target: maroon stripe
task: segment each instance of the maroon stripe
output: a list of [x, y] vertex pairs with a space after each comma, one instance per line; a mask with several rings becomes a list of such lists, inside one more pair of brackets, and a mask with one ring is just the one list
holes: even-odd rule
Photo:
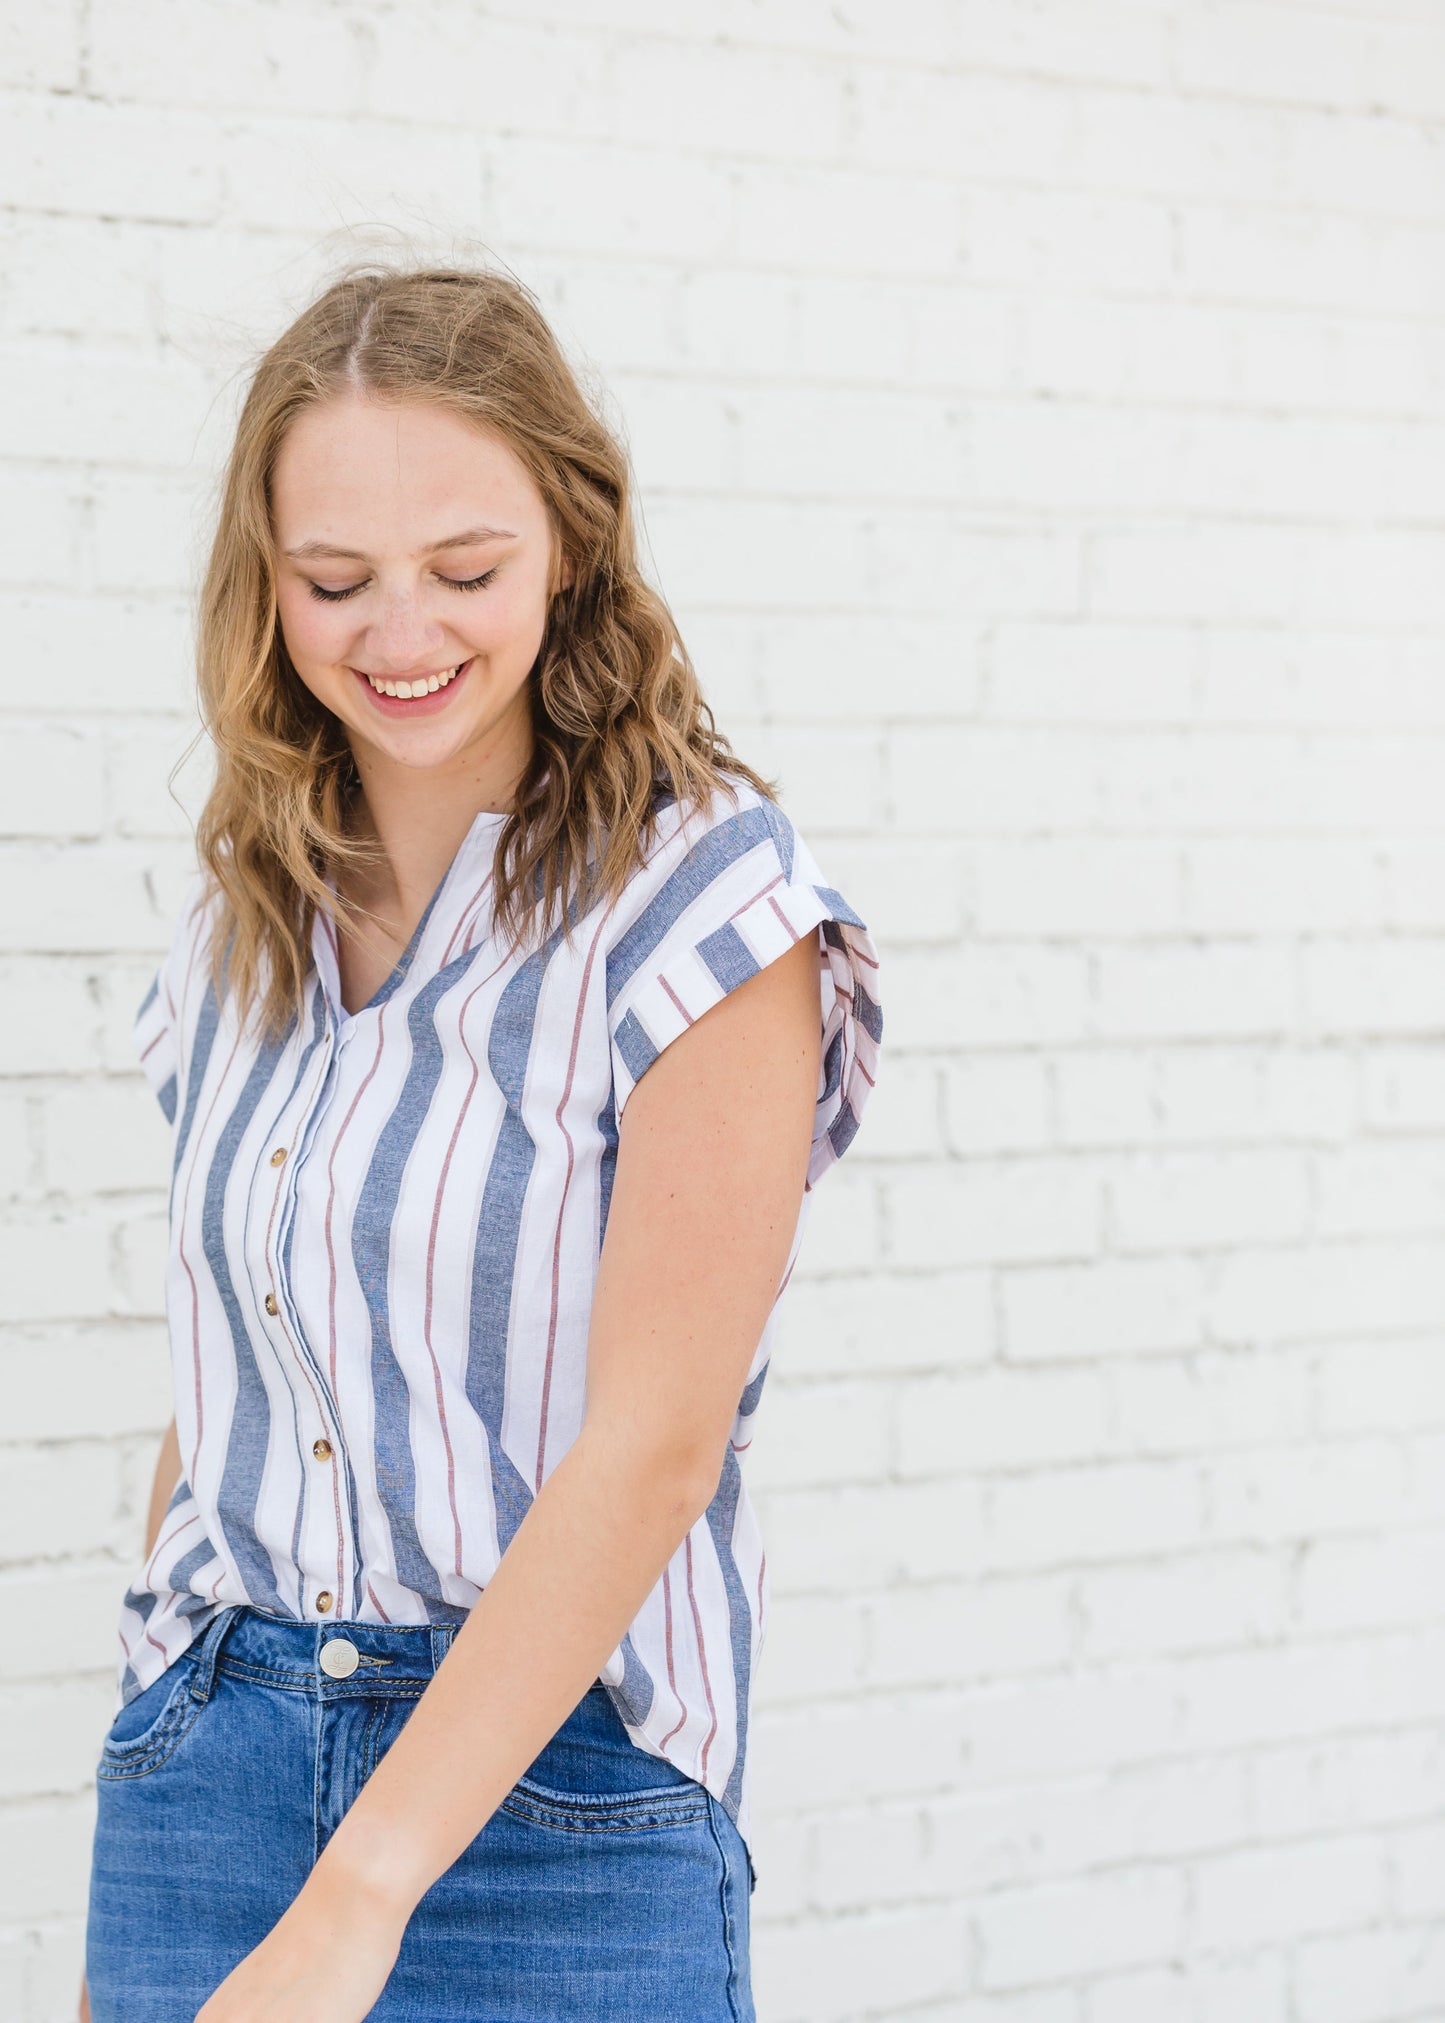
[[700, 1779], [705, 1785], [709, 1750], [718, 1730], [717, 1714], [709, 1677], [701, 1619], [694, 1589], [691, 1536], [690, 1531], [685, 1538], [688, 1594], [694, 1625], [698, 1651], [711, 1725], [702, 1747], [700, 1762]]

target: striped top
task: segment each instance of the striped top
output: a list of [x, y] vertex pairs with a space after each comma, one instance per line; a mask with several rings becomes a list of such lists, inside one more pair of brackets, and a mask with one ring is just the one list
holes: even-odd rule
[[[739, 779], [736, 809], [722, 792], [685, 822], [669, 797], [646, 857], [614, 907], [573, 902], [571, 948], [557, 928], [540, 950], [508, 956], [490, 931], [492, 856], [504, 813], [478, 814], [394, 971], [362, 1010], [341, 1007], [334, 929], [318, 918], [305, 1012], [278, 1042], [243, 1036], [208, 982], [209, 912], [195, 887], [136, 1023], [140, 1058], [174, 1131], [166, 1292], [181, 1467], [155, 1546], [122, 1600], [116, 1711], [162, 1674], [223, 1606], [240, 1603], [306, 1622], [421, 1623], [464, 1620], [539, 1489], [581, 1428], [590, 1312], [626, 1099], [657, 1054], [700, 1015], [807, 933], [816, 939], [823, 1049], [807, 1186], [779, 1297], [794, 1267], [812, 1189], [850, 1144], [875, 1077], [881, 1031], [876, 952], [868, 933], [779, 808]], [[712, 1791], [748, 1838], [748, 1695], [768, 1608], [765, 1554], [741, 1470], [771, 1354], [776, 1301], [750, 1364], [713, 1503], [684, 1539], [600, 1676], [635, 1743]]]

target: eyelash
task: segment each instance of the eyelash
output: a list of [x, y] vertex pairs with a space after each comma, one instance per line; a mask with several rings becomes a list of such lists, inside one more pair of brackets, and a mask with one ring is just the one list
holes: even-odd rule
[[[365, 586], [360, 584], [341, 590], [329, 590], [312, 582], [308, 587], [312, 595], [322, 601], [332, 602], [341, 601], [355, 594]], [[499, 571], [495, 567], [476, 578], [461, 580], [442, 577], [440, 580], [461, 591], [474, 591], [486, 586]]]

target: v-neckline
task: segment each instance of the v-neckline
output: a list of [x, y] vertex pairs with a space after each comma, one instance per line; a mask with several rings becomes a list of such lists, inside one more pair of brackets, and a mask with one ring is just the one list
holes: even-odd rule
[[[411, 968], [430, 921], [457, 868], [484, 827], [507, 821], [507, 811], [479, 811], [468, 827], [419, 918], [399, 958], [372, 996], [354, 1011], [348, 1010], [342, 999], [338, 929], [335, 922], [318, 911], [313, 939], [313, 959], [326, 994], [335, 1008], [339, 1030], [382, 1006], [395, 994]], [[335, 881], [328, 876], [326, 883], [335, 894]], [[327, 959], [324, 968], [320, 957], [323, 948]]]

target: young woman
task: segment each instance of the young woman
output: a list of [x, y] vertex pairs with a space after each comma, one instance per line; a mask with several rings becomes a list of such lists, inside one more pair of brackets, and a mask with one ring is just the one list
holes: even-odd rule
[[218, 768], [198, 834], [203, 868], [138, 1022], [140, 1054], [174, 1132], [167, 1293], [177, 1412], [158, 1467], [146, 1561], [121, 1605], [118, 1698], [99, 1764], [86, 1965], [93, 2023], [718, 2022], [751, 2018], [748, 1699], [768, 1604], [763, 1550], [740, 1472], [811, 1190], [850, 1143], [875, 1075], [881, 1028], [874, 944], [761, 780], [717, 733], [668, 611], [638, 572], [626, 457], [587, 404], [531, 294], [494, 273], [357, 268], [326, 291], [262, 357], [242, 408], [200, 606], [199, 688]]

